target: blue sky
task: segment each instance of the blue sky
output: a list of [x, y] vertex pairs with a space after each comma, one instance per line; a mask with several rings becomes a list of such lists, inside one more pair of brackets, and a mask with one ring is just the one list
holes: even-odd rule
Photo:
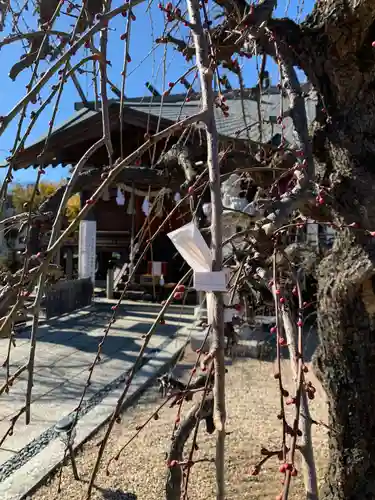
[[[136, 20], [132, 24], [132, 31], [130, 47], [131, 62], [128, 66], [128, 76], [126, 84], [126, 95], [130, 97], [149, 95], [144, 83], [149, 80], [160, 92], [167, 86], [169, 81], [174, 81], [188, 69], [187, 63], [179, 53], [168, 47], [161, 46], [148, 55], [154, 44], [154, 40], [163, 33], [164, 18], [154, 1], [148, 13], [146, 2], [134, 9]], [[0, 48], [0, 59], [3, 76], [0, 88], [0, 115], [6, 115], [23, 96], [31, 75], [31, 70], [27, 69], [18, 76], [14, 83], [8, 76], [10, 68], [24, 52], [21, 41]], [[125, 30], [126, 18], [119, 16], [110, 23], [108, 58], [113, 66], [109, 70], [109, 78], [120, 87], [124, 42], [120, 40], [120, 36]], [[55, 123], [59, 124], [74, 113], [74, 103], [80, 99], [72, 83], [68, 82], [65, 88]], [[301, 2], [292, 1], [279, 3], [276, 15], [282, 18], [286, 13], [293, 18], [303, 18], [310, 11], [313, 4], [312, 0]], [[13, 145], [17, 127], [17, 117], [0, 137], [0, 164], [4, 161]], [[53, 108], [49, 106], [36, 123], [26, 145], [40, 138], [48, 129], [48, 125]], [[257, 73], [255, 61], [245, 59], [243, 72], [246, 86], [254, 85]], [[26, 31], [26, 23], [29, 29], [35, 29], [35, 18], [30, 7], [19, 24], [21, 31]], [[47, 178], [52, 181], [59, 180], [67, 175], [67, 169], [59, 167], [47, 169]], [[15, 182], [33, 182], [35, 178], [35, 171], [30, 169], [16, 173]], [[88, 75], [81, 75], [80, 81], [87, 97], [92, 100], [93, 94], [92, 81]], [[56, 29], [67, 31], [75, 20], [63, 15], [55, 25]], [[0, 33], [0, 39], [4, 38], [9, 32], [11, 17], [8, 17], [6, 32]], [[39, 104], [27, 106], [27, 116], [38, 108]], [[86, 55], [84, 49], [74, 57], [76, 62]], [[183, 85], [177, 85], [172, 92], [184, 92]], [[277, 81], [277, 70], [273, 68], [271, 76], [273, 81]], [[50, 84], [41, 94], [42, 98], [49, 94], [50, 88]], [[0, 180], [4, 178], [5, 170], [0, 168]], [[46, 67], [46, 63], [42, 62], [40, 72]], [[236, 81], [231, 78], [232, 85], [236, 87]], [[119, 1], [115, 1], [112, 6], [117, 6]], [[302, 4], [304, 9], [299, 15]]]

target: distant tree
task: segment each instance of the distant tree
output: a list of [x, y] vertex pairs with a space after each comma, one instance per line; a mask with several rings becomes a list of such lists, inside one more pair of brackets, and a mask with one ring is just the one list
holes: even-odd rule
[[[29, 203], [32, 197], [34, 186], [33, 184], [21, 185], [23, 184], [16, 184], [11, 191], [13, 205], [17, 213], [21, 213], [25, 211], [25, 209], [29, 207]], [[35, 194], [33, 208], [35, 210], [64, 183], [62, 182], [40, 182], [37, 193]], [[68, 201], [66, 211], [66, 215], [69, 221], [73, 220], [77, 215], [80, 209], [80, 198], [78, 194], [74, 194]]]
[[70, 221], [74, 220], [77, 216], [80, 210], [81, 206], [81, 202], [80, 195], [77, 193], [74, 195], [68, 200], [66, 210], [66, 215], [69, 221]]

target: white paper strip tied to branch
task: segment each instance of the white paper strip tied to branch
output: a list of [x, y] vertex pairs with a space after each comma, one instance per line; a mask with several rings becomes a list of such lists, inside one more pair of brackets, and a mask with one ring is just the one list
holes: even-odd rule
[[229, 279], [229, 270], [225, 270], [212, 272], [212, 259], [211, 252], [197, 226], [193, 223], [189, 223], [174, 231], [168, 233], [168, 237], [170, 238], [177, 250], [194, 272], [194, 287], [197, 291], [214, 292], [226, 292]]

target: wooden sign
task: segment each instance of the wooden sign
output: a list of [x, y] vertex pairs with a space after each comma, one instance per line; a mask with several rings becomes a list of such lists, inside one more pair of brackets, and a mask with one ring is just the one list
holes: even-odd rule
[[79, 278], [90, 278], [95, 285], [96, 263], [96, 221], [84, 220], [80, 222], [79, 235], [79, 260], [78, 264]]

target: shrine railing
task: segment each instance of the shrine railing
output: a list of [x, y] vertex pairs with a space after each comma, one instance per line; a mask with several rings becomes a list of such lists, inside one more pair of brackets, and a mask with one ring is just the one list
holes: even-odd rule
[[83, 279], [71, 280], [65, 281], [61, 281], [55, 284], [46, 286], [45, 297], [42, 305], [47, 319], [53, 317], [59, 316], [76, 310], [82, 308], [91, 304], [93, 295], [93, 285], [90, 278]]

